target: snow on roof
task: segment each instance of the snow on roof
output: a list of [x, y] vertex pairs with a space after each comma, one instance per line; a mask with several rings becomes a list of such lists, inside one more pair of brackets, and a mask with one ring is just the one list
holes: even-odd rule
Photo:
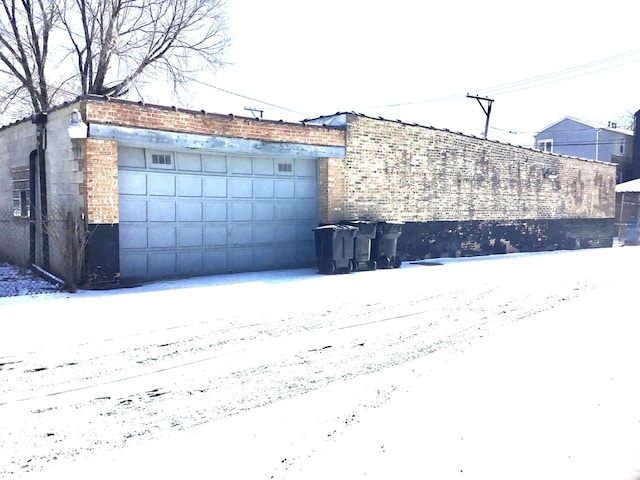
[[615, 190], [617, 193], [621, 193], [640, 192], [640, 178], [632, 180], [616, 185]]

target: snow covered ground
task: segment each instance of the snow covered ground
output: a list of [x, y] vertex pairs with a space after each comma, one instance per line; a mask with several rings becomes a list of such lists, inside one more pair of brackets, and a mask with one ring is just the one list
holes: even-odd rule
[[61, 478], [387, 479], [391, 478], [552, 479], [640, 479], [640, 356], [637, 305], [640, 246], [603, 249], [426, 261], [391, 270], [327, 276], [306, 270], [228, 275], [169, 282], [128, 289], [0, 298], [0, 477]]
[[59, 286], [52, 283], [35, 274], [32, 270], [16, 267], [4, 262], [0, 262], [0, 297], [31, 295], [59, 292]]

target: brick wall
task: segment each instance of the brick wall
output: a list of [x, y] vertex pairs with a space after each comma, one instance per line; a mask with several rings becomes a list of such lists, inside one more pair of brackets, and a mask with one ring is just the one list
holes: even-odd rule
[[343, 175], [344, 188], [337, 178], [328, 177], [320, 181], [331, 182], [338, 188], [328, 191], [329, 198], [323, 200], [326, 205], [344, 205], [344, 211], [327, 209], [320, 221], [331, 224], [344, 218], [409, 222], [495, 220], [545, 218], [549, 219], [580, 218], [613, 218], [615, 202], [615, 165], [564, 157], [436, 129], [365, 117], [351, 114], [347, 116], [346, 156], [342, 174], [337, 166], [333, 166], [334, 175]]
[[145, 105], [124, 101], [103, 99], [98, 97], [81, 100], [81, 109], [85, 122], [144, 128], [166, 131], [181, 132], [206, 135], [280, 142], [289, 142], [333, 146], [344, 146], [344, 130], [339, 128], [256, 119], [231, 115], [209, 114], [203, 111], [186, 111], [161, 106]]
[[81, 167], [84, 172], [84, 181], [80, 187], [81, 194], [85, 196], [85, 201], [88, 224], [114, 224], [119, 222], [118, 186], [118, 150], [116, 141], [90, 138], [79, 141], [82, 149]]
[[344, 197], [341, 195], [334, 195], [333, 192], [343, 192], [345, 188], [345, 174], [344, 170], [345, 162], [341, 159], [335, 159], [325, 158], [319, 160], [319, 170], [318, 174], [319, 180], [319, 219], [334, 219], [337, 221], [343, 218], [344, 204]]

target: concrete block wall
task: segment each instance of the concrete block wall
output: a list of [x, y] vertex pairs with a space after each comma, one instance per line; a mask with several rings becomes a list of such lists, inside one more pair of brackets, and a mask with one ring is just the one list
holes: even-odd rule
[[339, 187], [328, 191], [325, 205], [343, 205], [343, 211], [327, 209], [321, 221], [329, 223], [345, 218], [352, 219], [398, 221], [406, 222], [496, 220], [538, 218], [558, 219], [579, 218], [613, 218], [615, 202], [615, 165], [560, 156], [486, 140], [442, 130], [349, 114], [347, 118], [346, 154], [342, 171], [335, 165], [323, 181]]
[[36, 149], [36, 136], [34, 124], [28, 119], [13, 124], [0, 129], [0, 261], [8, 261], [20, 265], [28, 265], [30, 255], [30, 236], [29, 231], [30, 219], [13, 217], [13, 199], [12, 178], [18, 170], [23, 171], [29, 169], [29, 154]]

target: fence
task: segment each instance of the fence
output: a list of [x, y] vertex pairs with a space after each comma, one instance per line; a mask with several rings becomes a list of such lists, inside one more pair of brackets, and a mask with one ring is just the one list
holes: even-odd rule
[[[0, 212], [0, 297], [5, 297], [56, 292], [63, 289], [75, 288], [76, 272], [72, 269], [77, 265], [76, 256], [70, 257], [77, 251], [78, 243], [73, 241], [77, 235], [78, 225], [71, 214], [58, 212], [50, 217], [49, 221], [38, 226], [28, 215], [22, 216], [15, 212]], [[36, 235], [37, 230], [44, 232], [49, 244], [46, 249], [47, 252], [55, 250], [62, 261], [65, 280], [58, 278], [33, 265], [36, 238], [42, 238], [42, 234]], [[80, 227], [82, 235], [85, 229]]]

